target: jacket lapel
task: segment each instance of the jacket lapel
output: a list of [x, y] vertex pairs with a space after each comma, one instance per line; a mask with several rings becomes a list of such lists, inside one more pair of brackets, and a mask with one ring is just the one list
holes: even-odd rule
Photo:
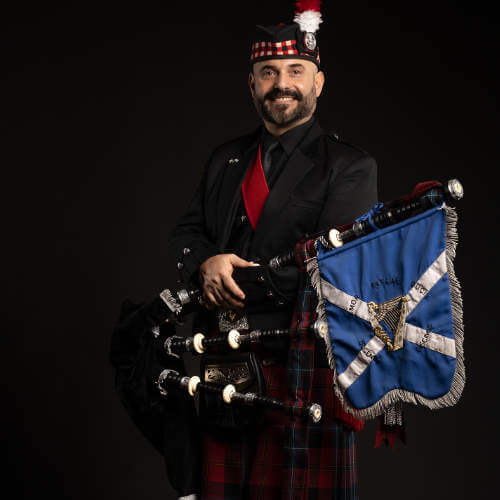
[[292, 154], [275, 183], [266, 200], [257, 226], [252, 244], [253, 249], [260, 248], [262, 244], [262, 240], [268, 238], [272, 231], [275, 216], [282, 210], [295, 186], [300, 182], [315, 165], [314, 160], [317, 154], [316, 139], [324, 133], [316, 120], [300, 144]]
[[217, 245], [221, 250], [224, 249], [229, 238], [240, 199], [241, 199], [241, 185], [248, 169], [256, 154], [260, 135], [260, 128], [252, 137], [249, 143], [232, 157], [224, 167], [226, 171], [223, 177], [219, 191], [218, 212], [217, 220], [218, 224], [218, 228], [217, 232], [218, 236]]

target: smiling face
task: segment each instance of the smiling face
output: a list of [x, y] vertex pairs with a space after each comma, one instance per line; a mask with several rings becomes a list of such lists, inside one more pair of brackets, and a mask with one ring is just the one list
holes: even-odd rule
[[324, 82], [324, 75], [313, 62], [299, 59], [272, 59], [255, 63], [253, 67], [253, 71], [249, 76], [249, 84], [254, 103], [258, 112], [270, 133], [274, 135], [279, 135], [296, 126], [306, 122], [315, 111], [317, 98], [321, 93]]

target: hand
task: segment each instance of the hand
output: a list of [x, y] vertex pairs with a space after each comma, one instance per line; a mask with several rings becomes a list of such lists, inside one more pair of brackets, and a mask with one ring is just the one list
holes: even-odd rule
[[202, 285], [203, 293], [202, 299], [205, 306], [209, 309], [219, 306], [228, 309], [239, 309], [244, 307], [244, 303], [245, 295], [232, 278], [232, 274], [235, 267], [248, 267], [253, 265], [253, 262], [246, 261], [234, 254], [219, 254], [204, 261], [200, 268], [200, 281]]

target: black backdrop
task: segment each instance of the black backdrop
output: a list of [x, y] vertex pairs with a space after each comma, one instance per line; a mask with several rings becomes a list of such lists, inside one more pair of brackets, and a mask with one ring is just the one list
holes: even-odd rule
[[[167, 235], [184, 209], [212, 147], [254, 128], [258, 123], [246, 86], [250, 37], [255, 23], [270, 24], [291, 19], [291, 0], [246, 2], [220, 2], [203, 6], [165, 2], [89, 6], [83, 2], [62, 8], [22, 5], [0, 13], [1, 30], [2, 250], [3, 319], [2, 335], [3, 437], [8, 446], [9, 475], [20, 498], [107, 499], [172, 498], [160, 457], [149, 446], [127, 418], [114, 392], [112, 372], [107, 359], [110, 335], [122, 298], [147, 299], [175, 281], [175, 269], [166, 254]], [[459, 206], [461, 239], [456, 267], [464, 289], [468, 383], [458, 406], [434, 413], [421, 408], [408, 410], [408, 445], [393, 451], [373, 448], [374, 430], [372, 425], [358, 437], [361, 499], [488, 498], [495, 496], [498, 463], [494, 449], [498, 435], [494, 410], [497, 319], [496, 262], [498, 127], [498, 23], [493, 14], [474, 2], [329, 2], [325, 4], [320, 46], [328, 81], [317, 112], [323, 125], [372, 153], [378, 161], [380, 199], [387, 200], [408, 192], [417, 181], [458, 177], [464, 182], [466, 196]]]

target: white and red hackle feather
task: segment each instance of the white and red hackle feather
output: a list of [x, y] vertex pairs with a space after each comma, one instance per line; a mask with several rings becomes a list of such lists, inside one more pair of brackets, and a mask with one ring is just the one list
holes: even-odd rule
[[299, 24], [301, 31], [315, 33], [319, 28], [320, 23], [322, 22], [320, 10], [321, 0], [298, 0], [296, 3], [296, 8], [294, 21]]

